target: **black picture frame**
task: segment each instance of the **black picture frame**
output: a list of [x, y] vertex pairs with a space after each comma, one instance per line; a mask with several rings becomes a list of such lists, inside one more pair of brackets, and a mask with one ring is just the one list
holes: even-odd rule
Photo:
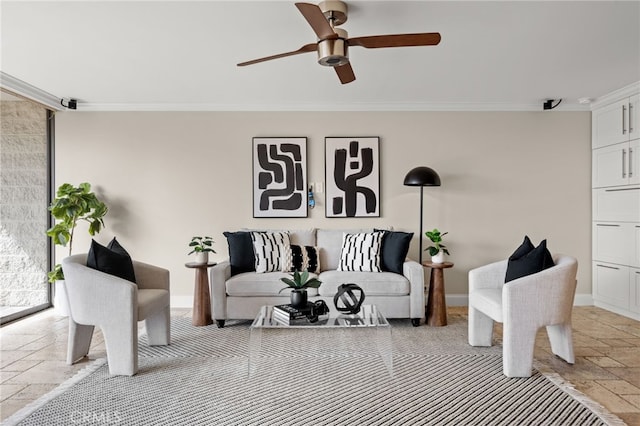
[[307, 137], [253, 137], [253, 218], [285, 218], [308, 217], [307, 162]]
[[380, 217], [380, 174], [379, 151], [379, 137], [325, 137], [325, 214], [327, 218], [350, 217]]

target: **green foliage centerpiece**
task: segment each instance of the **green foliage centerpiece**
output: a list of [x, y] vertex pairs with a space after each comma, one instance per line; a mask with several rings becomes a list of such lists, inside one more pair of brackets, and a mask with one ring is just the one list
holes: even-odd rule
[[426, 252], [428, 250], [432, 258], [432, 262], [437, 263], [444, 263], [444, 254], [450, 254], [447, 248], [442, 242], [444, 240], [441, 238], [449, 232], [442, 233], [436, 228], [431, 231], [424, 232], [428, 239], [430, 239], [433, 244], [425, 249]]
[[306, 288], [319, 288], [322, 282], [315, 277], [309, 278], [309, 272], [307, 271], [300, 272], [296, 270], [291, 276], [291, 278], [285, 277], [281, 278], [281, 281], [288, 285], [279, 291], [281, 292], [286, 289], [291, 288], [291, 305], [294, 307], [304, 307], [307, 303], [307, 295]]
[[196, 263], [208, 263], [208, 253], [216, 253], [213, 247], [214, 242], [211, 236], [206, 236], [202, 237], [198, 236], [194, 236], [189, 244], [191, 250], [187, 255], [196, 254]]

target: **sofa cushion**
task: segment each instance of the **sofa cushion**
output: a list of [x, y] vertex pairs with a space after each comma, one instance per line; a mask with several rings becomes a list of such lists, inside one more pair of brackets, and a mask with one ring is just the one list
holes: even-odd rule
[[283, 271], [288, 271], [292, 272], [297, 270], [301, 272], [306, 271], [313, 273], [320, 273], [320, 267], [317, 247], [294, 245], [293, 244], [284, 250], [282, 263], [284, 267]]
[[255, 259], [253, 247], [253, 243], [250, 232], [237, 231], [239, 232], [223, 232], [223, 234], [227, 239], [229, 255], [229, 259], [231, 267], [231, 276], [241, 273], [255, 271]]
[[[286, 289], [279, 294], [280, 290], [287, 287], [279, 278], [290, 277], [289, 273], [280, 272], [254, 273], [250, 272], [236, 275], [230, 278], [226, 281], [226, 293], [230, 296], [245, 296], [249, 297], [254, 296], [285, 296], [290, 292]], [[308, 288], [307, 291], [309, 297], [318, 296], [318, 290], [314, 288]], [[317, 277], [317, 274], [309, 274], [310, 277]]]
[[380, 251], [383, 232], [372, 232], [368, 233], [344, 234], [340, 262], [337, 271], [380, 272]]
[[294, 245], [309, 246], [316, 246], [316, 229], [314, 228], [309, 229], [293, 230], [278, 230], [256, 229], [252, 229], [244, 228], [243, 231], [252, 232], [285, 232], [289, 233], [290, 243]]
[[495, 289], [491, 288], [486, 289], [482, 288], [473, 291], [469, 295], [469, 306], [472, 306], [487, 314], [492, 318], [499, 322], [503, 322], [502, 295], [502, 288]]
[[380, 230], [374, 230], [383, 232], [381, 251], [381, 262], [380, 266], [382, 271], [393, 272], [399, 274], [403, 274], [403, 265], [407, 256], [413, 233], [399, 232]]
[[92, 239], [92, 241], [87, 258], [86, 266], [118, 277], [135, 283], [136, 282], [132, 259], [124, 248], [113, 238], [107, 247], [103, 246]]
[[549, 251], [546, 246], [546, 240], [541, 241], [538, 247], [533, 247], [533, 245], [526, 235], [523, 243], [509, 258], [505, 278], [505, 283], [525, 276], [537, 273], [543, 270], [554, 266], [554, 261]]
[[322, 283], [318, 290], [320, 296], [327, 297], [333, 297], [336, 293], [339, 285], [346, 283], [354, 283], [361, 287], [366, 296], [404, 296], [410, 294], [410, 284], [407, 278], [402, 275], [389, 272], [358, 272], [336, 271], [325, 271], [320, 274], [318, 278]]
[[320, 263], [323, 271], [330, 270], [336, 270], [340, 262], [340, 258], [342, 247], [344, 233], [349, 233], [372, 232], [373, 228], [369, 229], [336, 230], [322, 229], [317, 229], [316, 234], [317, 246], [320, 250]]
[[251, 236], [253, 244], [255, 259], [255, 269], [257, 273], [281, 271], [285, 269], [282, 264], [283, 255], [286, 248], [290, 246], [289, 234], [285, 232], [252, 232]]

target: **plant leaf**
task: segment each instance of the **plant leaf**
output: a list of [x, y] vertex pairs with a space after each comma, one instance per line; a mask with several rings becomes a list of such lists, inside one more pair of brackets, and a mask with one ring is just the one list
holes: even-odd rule
[[319, 288], [322, 282], [315, 278], [311, 278], [304, 284], [303, 288], [308, 288], [306, 287], [313, 288]]
[[290, 287], [296, 287], [296, 283], [292, 280], [288, 278], [283, 277], [283, 278], [279, 279]]

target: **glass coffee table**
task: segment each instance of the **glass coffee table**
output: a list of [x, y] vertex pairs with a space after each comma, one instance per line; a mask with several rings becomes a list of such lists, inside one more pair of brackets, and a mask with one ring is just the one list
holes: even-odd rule
[[[364, 352], [363, 356], [371, 356], [374, 351], [378, 353], [390, 376], [393, 376], [393, 368], [391, 326], [375, 305], [363, 305], [359, 313], [355, 314], [347, 314], [338, 312], [332, 307], [329, 314], [319, 316], [318, 322], [297, 321], [291, 324], [280, 322], [273, 317], [273, 306], [262, 306], [250, 328], [248, 374], [251, 378], [258, 368], [259, 361], [265, 361], [269, 358], [261, 355], [263, 345], [269, 347], [271, 343], [267, 340], [269, 335], [275, 336], [289, 330], [296, 330], [300, 333], [316, 333], [323, 329], [327, 333], [338, 332], [343, 333], [360, 332], [365, 334], [364, 338], [359, 340], [357, 345], [350, 346], [351, 340], [347, 337], [328, 340], [328, 347], [320, 351], [312, 356], [332, 356], [341, 352], [350, 355], [354, 352]], [[304, 350], [306, 345], [302, 344], [293, 351], [288, 349], [287, 353], [294, 353]], [[306, 341], [317, 336], [307, 334], [300, 338]], [[336, 345], [342, 341], [345, 345]]]

